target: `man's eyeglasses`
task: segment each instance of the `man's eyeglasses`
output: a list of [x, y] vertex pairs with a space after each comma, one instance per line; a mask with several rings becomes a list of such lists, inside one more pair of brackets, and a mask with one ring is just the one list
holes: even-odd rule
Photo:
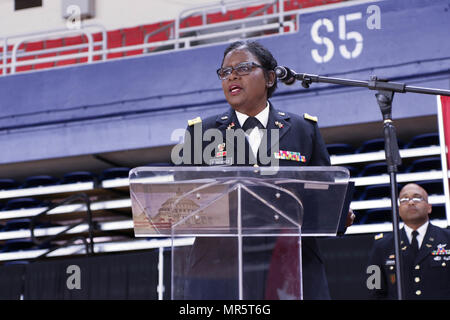
[[253, 62], [243, 62], [234, 67], [219, 68], [217, 71], [218, 76], [220, 80], [224, 80], [226, 79], [232, 74], [233, 70], [237, 72], [237, 74], [241, 76], [250, 74], [252, 70], [254, 67], [258, 67], [263, 68], [262, 66], [257, 64]]
[[399, 203], [402, 204], [406, 204], [410, 202], [412, 200], [414, 203], [418, 203], [424, 201], [424, 198], [419, 196], [415, 196], [417, 197], [408, 198], [410, 197], [403, 197], [399, 199]]

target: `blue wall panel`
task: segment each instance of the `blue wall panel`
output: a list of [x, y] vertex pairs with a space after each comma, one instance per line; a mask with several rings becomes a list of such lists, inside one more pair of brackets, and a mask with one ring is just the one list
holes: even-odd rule
[[[215, 114], [228, 107], [215, 71], [220, 65], [225, 44], [94, 64], [0, 77], [0, 147], [7, 151], [0, 159], [0, 163], [7, 163], [123, 150], [173, 144], [171, 137], [173, 130], [185, 127], [187, 119]], [[370, 2], [331, 10], [315, 12], [299, 15], [300, 27], [297, 33], [261, 38], [260, 41], [272, 51], [280, 64], [292, 67], [295, 71], [345, 78], [368, 80], [371, 74], [416, 86], [450, 89], [450, 42], [448, 36], [450, 29], [450, 0], [391, 0]], [[382, 120], [372, 91], [365, 89], [336, 87], [331, 85], [313, 84], [308, 91], [297, 84], [288, 87], [281, 84], [272, 100], [279, 109], [300, 113], [306, 112], [319, 116], [321, 128]], [[435, 97], [415, 94], [397, 94], [394, 100], [394, 119], [436, 114]], [[334, 52], [327, 61], [316, 61], [311, 53], [316, 49], [318, 55], [325, 57], [331, 42]], [[355, 56], [348, 59], [339, 50], [342, 45]], [[380, 13], [378, 21], [373, 11], [367, 11], [370, 5], [376, 5]], [[362, 49], [357, 51], [357, 39]], [[313, 38], [314, 28], [317, 34]]]

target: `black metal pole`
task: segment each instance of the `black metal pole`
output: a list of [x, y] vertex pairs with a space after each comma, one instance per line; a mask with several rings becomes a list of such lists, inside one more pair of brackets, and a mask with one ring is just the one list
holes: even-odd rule
[[394, 240], [394, 247], [396, 270], [396, 287], [398, 300], [403, 300], [404, 295], [403, 276], [403, 261], [400, 249], [400, 233], [399, 220], [398, 205], [397, 201], [398, 197], [397, 180], [396, 175], [398, 171], [398, 166], [401, 165], [401, 159], [398, 146], [398, 142], [394, 125], [392, 119], [392, 103], [394, 95], [394, 92], [390, 91], [381, 90], [375, 95], [383, 117], [384, 129], [385, 151], [387, 168], [390, 178], [391, 204], [392, 210], [392, 217]]

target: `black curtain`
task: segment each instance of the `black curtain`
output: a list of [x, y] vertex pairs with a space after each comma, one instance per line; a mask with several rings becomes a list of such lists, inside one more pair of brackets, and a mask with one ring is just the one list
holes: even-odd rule
[[163, 300], [171, 300], [171, 268], [172, 268], [171, 264], [172, 258], [171, 256], [172, 252], [170, 248], [166, 248], [163, 253], [164, 257], [164, 265], [163, 267], [164, 271], [163, 276], [164, 276], [163, 280], [164, 288], [163, 296]]
[[[0, 300], [12, 299], [17, 300], [23, 295], [24, 299], [132, 299], [140, 299], [155, 300], [159, 297], [157, 292], [158, 278], [158, 249], [150, 251], [89, 257], [84, 257], [33, 262], [27, 265], [5, 265], [0, 267]], [[324, 260], [332, 299], [368, 299], [368, 293], [366, 286], [367, 275], [366, 271], [369, 253], [373, 243], [373, 233], [362, 235], [349, 235], [341, 237], [323, 238], [318, 241]], [[164, 300], [169, 300], [171, 291], [171, 252], [168, 248], [164, 253]], [[67, 268], [71, 265], [77, 265], [80, 269], [81, 289], [67, 289], [67, 279], [72, 275], [67, 273]]]
[[24, 280], [26, 264], [12, 264], [0, 267], [0, 300], [19, 300], [23, 291]]
[[[144, 252], [108, 255], [49, 261], [34, 262], [26, 266], [24, 299], [36, 300], [41, 299], [59, 300], [64, 299], [118, 299], [122, 300], [129, 299], [157, 299], [158, 269], [158, 250]], [[81, 288], [68, 288], [67, 280], [75, 274], [67, 272], [70, 265], [79, 267]]]
[[366, 272], [368, 264], [369, 254], [374, 241], [374, 234], [362, 234], [360, 235], [345, 235], [341, 237], [323, 238], [319, 239], [318, 243], [323, 256], [331, 297], [333, 299], [343, 299], [360, 300], [369, 298], [369, 290], [367, 289], [366, 282], [369, 276]]

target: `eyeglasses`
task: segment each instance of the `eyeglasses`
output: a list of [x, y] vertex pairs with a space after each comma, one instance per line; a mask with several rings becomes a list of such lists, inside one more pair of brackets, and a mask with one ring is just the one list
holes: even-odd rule
[[219, 68], [217, 71], [218, 76], [220, 80], [225, 80], [232, 74], [233, 70], [237, 72], [237, 74], [241, 76], [250, 74], [253, 68], [254, 67], [258, 67], [263, 68], [262, 66], [257, 64], [253, 62], [243, 62], [234, 67]]
[[418, 196], [410, 198], [408, 197], [404, 197], [399, 199], [399, 203], [402, 204], [406, 204], [410, 202], [411, 200], [415, 203], [418, 203], [425, 200], [423, 199], [425, 198]]

